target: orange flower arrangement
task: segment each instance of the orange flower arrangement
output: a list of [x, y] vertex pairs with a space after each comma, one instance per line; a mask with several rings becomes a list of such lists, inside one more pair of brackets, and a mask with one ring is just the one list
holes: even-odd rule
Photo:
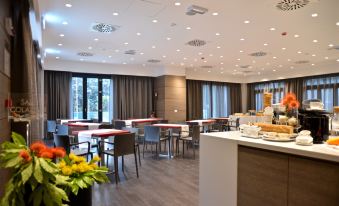
[[46, 146], [43, 142], [39, 142], [39, 141], [34, 143], [30, 146], [30, 150], [38, 157], [40, 157], [48, 159], [59, 158], [63, 158], [66, 154], [66, 150], [65, 152], [64, 148], [58, 147], [54, 148], [50, 148]]
[[287, 93], [285, 97], [282, 100], [282, 105], [283, 105], [287, 107], [287, 110], [290, 110], [299, 108], [300, 104], [300, 102], [296, 99], [296, 95], [293, 93]]

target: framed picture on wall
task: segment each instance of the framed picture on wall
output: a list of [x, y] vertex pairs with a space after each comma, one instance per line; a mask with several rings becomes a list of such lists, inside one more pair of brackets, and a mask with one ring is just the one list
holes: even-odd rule
[[6, 47], [4, 50], [4, 74], [8, 76], [9, 78], [10, 76], [11, 71], [10, 67], [11, 69], [10, 60], [10, 53]]

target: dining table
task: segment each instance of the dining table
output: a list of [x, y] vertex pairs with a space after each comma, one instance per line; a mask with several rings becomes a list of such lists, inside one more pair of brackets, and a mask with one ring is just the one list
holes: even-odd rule
[[134, 127], [138, 124], [145, 123], [150, 123], [157, 122], [163, 120], [162, 118], [142, 118], [138, 119], [132, 119], [122, 120], [125, 121], [126, 127]]
[[87, 122], [91, 120], [85, 119], [58, 119], [57, 121], [61, 124], [73, 123], [78, 122]]
[[170, 131], [168, 148], [168, 152], [166, 156], [171, 159], [172, 158], [174, 157], [173, 151], [172, 153], [174, 143], [173, 140], [173, 129], [180, 129], [180, 130], [184, 137], [189, 135], [189, 125], [180, 124], [162, 123], [157, 123], [159, 124], [155, 124], [151, 125], [154, 126], [158, 127], [162, 129], [168, 129]]
[[210, 126], [216, 123], [216, 120], [214, 119], [202, 119], [198, 120], [193, 120], [185, 121], [189, 124], [190, 123], [198, 123], [199, 127], [200, 125], [201, 130], [199, 131], [204, 132], [205, 132], [209, 130], [209, 126]]
[[[108, 138], [111, 137], [117, 136], [118, 135], [127, 134], [130, 132], [125, 130], [111, 129], [95, 129], [93, 130], [89, 130], [73, 131], [73, 135], [74, 134], [78, 135], [79, 141], [82, 139], [82, 141], [88, 141], [88, 139], [91, 140], [91, 138], [99, 138], [103, 141]], [[103, 152], [101, 155], [101, 164], [104, 165], [105, 165], [105, 158]], [[104, 144], [100, 144], [100, 150], [103, 151], [104, 149]]]
[[99, 127], [101, 124], [102, 123], [97, 123], [81, 122], [68, 122], [70, 123], [66, 123], [64, 124], [70, 126], [68, 127], [80, 128], [78, 127], [82, 128], [86, 128], [90, 130], [99, 129]]

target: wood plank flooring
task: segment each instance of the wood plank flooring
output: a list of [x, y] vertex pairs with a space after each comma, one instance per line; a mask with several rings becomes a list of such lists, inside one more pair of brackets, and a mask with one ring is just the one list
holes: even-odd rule
[[[139, 180], [136, 176], [134, 161], [134, 156], [132, 155], [125, 157], [125, 176], [121, 170], [121, 165], [119, 165], [120, 184], [116, 185], [115, 184], [114, 174], [109, 175], [111, 183], [98, 185], [94, 185], [93, 190], [93, 205], [100, 206], [132, 206], [136, 205], [141, 206], [194, 206], [198, 205], [198, 190], [199, 168], [199, 153], [196, 149], [196, 158], [193, 159], [192, 149], [189, 149], [189, 153], [185, 151], [185, 158], [183, 159], [181, 155], [170, 160], [165, 158], [153, 159], [151, 152], [145, 153], [145, 157], [142, 161], [142, 165], [139, 169]], [[113, 159], [109, 158], [109, 164], [112, 164]], [[108, 166], [112, 169], [112, 165]]]

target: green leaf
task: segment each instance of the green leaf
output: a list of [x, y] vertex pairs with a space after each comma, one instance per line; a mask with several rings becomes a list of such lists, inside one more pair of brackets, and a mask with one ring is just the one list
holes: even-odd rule
[[58, 171], [55, 166], [54, 168], [53, 165], [48, 163], [45, 159], [41, 158], [38, 158], [38, 159], [40, 162], [41, 167], [47, 172], [49, 173], [53, 173], [52, 174], [57, 172]]
[[12, 132], [11, 138], [12, 137], [14, 143], [18, 145], [26, 145], [26, 142], [22, 135], [18, 134], [19, 133]]
[[40, 206], [42, 201], [42, 190], [43, 192], [41, 185], [37, 190], [33, 191], [35, 192], [31, 194], [33, 198], [33, 206]]
[[25, 184], [29, 179], [32, 175], [33, 171], [33, 164], [31, 163], [22, 171], [21, 175], [23, 184]]
[[86, 184], [90, 186], [93, 185], [94, 181], [92, 178], [85, 176], [83, 178], [84, 182], [86, 182]]
[[105, 173], [99, 172], [98, 172], [94, 174], [93, 177], [96, 181], [98, 183], [110, 182], [109, 181], [109, 180]]
[[34, 177], [37, 181], [37, 182], [42, 183], [44, 178], [43, 175], [40, 164], [40, 162], [37, 157], [34, 157], [35, 161], [35, 164]]
[[14, 167], [19, 165], [22, 161], [22, 158], [18, 156], [17, 156], [13, 158], [8, 160], [8, 161], [3, 163], [2, 165], [1, 163], [1, 167], [8, 168]]

